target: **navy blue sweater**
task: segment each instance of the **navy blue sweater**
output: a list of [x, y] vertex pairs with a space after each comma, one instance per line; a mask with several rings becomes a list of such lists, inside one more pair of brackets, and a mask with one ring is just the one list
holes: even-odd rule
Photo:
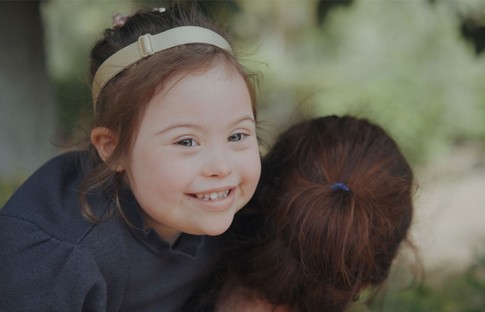
[[[220, 252], [221, 244], [220, 237], [196, 236], [183, 234], [173, 248], [152, 230], [144, 230], [137, 203], [130, 192], [124, 192], [121, 203], [124, 211], [133, 227], [128, 226], [122, 218], [116, 215], [99, 224], [93, 224], [84, 219], [80, 213], [78, 188], [84, 175], [81, 164], [83, 153], [73, 152], [57, 157], [45, 164], [25, 182], [0, 211], [0, 311], [178, 311], [203, 278], [211, 272]], [[101, 211], [111, 204], [105, 195], [99, 194], [89, 199], [94, 211]]]

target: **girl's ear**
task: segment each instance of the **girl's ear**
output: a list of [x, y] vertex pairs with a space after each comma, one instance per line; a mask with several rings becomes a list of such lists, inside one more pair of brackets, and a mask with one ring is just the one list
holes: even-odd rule
[[[101, 159], [106, 162], [112, 154], [118, 143], [118, 135], [113, 132], [107, 128], [103, 127], [97, 127], [92, 129], [90, 137], [91, 142], [96, 149]], [[115, 168], [111, 168], [115, 171], [120, 172], [125, 168], [120, 164], [116, 164]]]

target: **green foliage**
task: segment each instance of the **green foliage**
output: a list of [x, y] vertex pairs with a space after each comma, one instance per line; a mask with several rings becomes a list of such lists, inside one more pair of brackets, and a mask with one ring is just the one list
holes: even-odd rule
[[73, 77], [65, 77], [67, 78], [55, 80], [54, 82], [56, 89], [56, 98], [58, 106], [58, 112], [60, 120], [60, 136], [63, 141], [73, 137], [78, 137], [76, 131], [83, 131], [78, 129], [79, 127], [88, 126], [80, 123], [84, 115], [92, 114], [92, 105], [90, 92], [88, 86], [79, 82], [78, 80]]
[[[476, 59], [457, 33], [457, 23], [448, 7], [443, 5], [429, 6], [422, 2], [395, 2], [386, 5], [380, 2], [357, 5], [350, 11], [335, 17], [324, 31], [325, 38], [338, 36], [339, 42], [326, 48], [331, 50], [329, 57], [322, 61], [322, 71], [326, 72], [328, 86], [315, 100], [316, 114], [349, 111], [373, 119], [389, 129], [416, 158], [422, 159], [437, 150], [442, 150], [458, 137], [485, 137], [485, 126], [483, 120], [485, 89], [478, 87], [485, 78], [485, 64]], [[413, 23], [409, 23], [408, 16], [413, 16]]]

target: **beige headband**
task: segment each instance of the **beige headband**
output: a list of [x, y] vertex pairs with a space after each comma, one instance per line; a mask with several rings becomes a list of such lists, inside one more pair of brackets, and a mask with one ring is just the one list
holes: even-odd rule
[[118, 51], [101, 64], [94, 77], [92, 87], [92, 96], [95, 109], [98, 95], [102, 88], [116, 75], [131, 65], [153, 54], [176, 46], [193, 43], [203, 43], [213, 45], [226, 50], [231, 51], [229, 43], [221, 36], [213, 31], [205, 28], [194, 26], [181, 26], [154, 35], [146, 34], [139, 37], [137, 42], [133, 43]]

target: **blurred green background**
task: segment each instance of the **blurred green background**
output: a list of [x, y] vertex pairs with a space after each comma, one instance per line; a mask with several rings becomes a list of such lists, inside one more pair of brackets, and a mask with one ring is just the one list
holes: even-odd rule
[[[412, 233], [421, 257], [422, 269], [417, 266], [413, 255], [405, 250], [397, 262], [389, 280], [377, 296], [366, 295], [352, 307], [351, 311], [485, 311], [485, 176], [485, 0], [364, 0], [314, 1], [279, 0], [225, 1], [198, 1], [204, 11], [228, 25], [247, 66], [262, 73], [263, 79], [259, 89], [259, 115], [262, 138], [267, 142], [288, 125], [304, 117], [319, 115], [348, 113], [371, 119], [384, 127], [397, 139], [416, 170], [419, 186], [416, 196], [416, 215]], [[77, 121], [91, 113], [88, 71], [89, 51], [104, 29], [111, 27], [112, 12], [132, 13], [139, 8], [163, 6], [171, 1], [134, 1], [46, 0], [42, 1], [0, 1], [0, 90], [0, 207], [32, 171], [49, 158], [71, 146], [68, 138], [83, 136], [87, 132]]]

